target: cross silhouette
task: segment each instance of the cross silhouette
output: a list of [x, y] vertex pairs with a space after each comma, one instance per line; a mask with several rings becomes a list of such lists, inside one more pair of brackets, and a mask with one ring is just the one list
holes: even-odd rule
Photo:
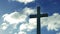
[[39, 27], [41, 27], [40, 22], [40, 18], [43, 17], [48, 17], [48, 16], [47, 12], [46, 14], [40, 14], [40, 6], [38, 6], [37, 9], [37, 15], [30, 15], [30, 18], [37, 18], [37, 34], [40, 34], [41, 29], [40, 31], [41, 28]]

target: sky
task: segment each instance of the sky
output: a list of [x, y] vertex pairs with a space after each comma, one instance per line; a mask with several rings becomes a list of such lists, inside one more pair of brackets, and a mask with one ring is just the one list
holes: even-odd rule
[[40, 18], [41, 20], [41, 34], [60, 34], [60, 0], [0, 0], [0, 34], [36, 34], [37, 32], [36, 28], [37, 30], [37, 24], [36, 20], [37, 22], [36, 18], [29, 18], [29, 15], [33, 14], [37, 14], [36, 8], [37, 9], [36, 7], [39, 6], [41, 7], [40, 11], [42, 14], [47, 13], [48, 13], [48, 17], [44, 17]]

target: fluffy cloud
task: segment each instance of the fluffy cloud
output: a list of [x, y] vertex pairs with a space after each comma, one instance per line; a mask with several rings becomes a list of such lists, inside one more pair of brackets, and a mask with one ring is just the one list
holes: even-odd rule
[[53, 30], [58, 31], [60, 27], [60, 15], [58, 13], [54, 13], [52, 16], [46, 17], [41, 18], [41, 27], [47, 27], [48, 30]]
[[34, 1], [36, 0], [16, 0], [16, 1], [26, 4]]
[[34, 0], [7, 0], [10, 2], [11, 1], [15, 1], [26, 4], [36, 1]]
[[35, 28], [36, 28], [37, 25], [36, 18], [31, 18], [30, 20], [29, 18], [29, 23], [21, 24], [19, 29], [22, 31], [26, 29], [28, 30], [26, 31], [29, 31]]
[[26, 34], [26, 32], [20, 32], [17, 34]]
[[[6, 21], [8, 24], [12, 24], [14, 27], [15, 29], [17, 25], [20, 24], [21, 24], [19, 27], [20, 32], [19, 30], [18, 34], [27, 34], [26, 30], [27, 31], [30, 31], [36, 28], [37, 24], [36, 22], [36, 18], [32, 18], [27, 21], [28, 18], [30, 14], [36, 14], [36, 10], [35, 9], [27, 8], [27, 7], [22, 10], [24, 12], [22, 13], [16, 11], [9, 14], [5, 14], [2, 16], [5, 23]], [[28, 23], [28, 21], [29, 21], [29, 22]], [[4, 26], [4, 28], [5, 28], [5, 27]]]
[[[36, 13], [36, 12], [35, 9], [27, 8], [27, 7], [22, 10], [24, 12], [22, 13], [16, 11], [12, 13], [9, 14], [5, 14], [2, 16], [4, 20], [5, 21], [9, 22], [11, 24], [16, 24], [20, 22], [21, 24], [21, 22], [25, 22], [27, 17], [31, 14], [37, 14]], [[34, 13], [34, 12], [35, 12], [35, 13]]]
[[24, 14], [28, 15], [32, 14], [36, 14], [37, 12], [37, 10], [36, 9], [28, 8], [27, 7], [23, 9]]
[[0, 25], [0, 29], [2, 30], [6, 30], [8, 28], [8, 24], [6, 23], [4, 23]]
[[3, 15], [4, 21], [6, 21], [10, 23], [10, 24], [14, 24], [15, 23], [16, 24], [20, 22], [24, 22], [27, 16], [19, 13], [18, 12], [14, 12], [10, 14], [7, 14]]
[[29, 20], [29, 24], [27, 25], [28, 27], [28, 31], [35, 29], [37, 26], [37, 18], [32, 18], [30, 19]]
[[27, 32], [25, 31], [29, 31], [28, 32], [34, 29], [36, 29], [37, 25], [36, 18], [31, 18], [30, 20], [29, 18], [29, 23], [21, 24], [19, 30], [20, 28], [20, 32], [18, 33], [22, 33], [21, 34], [23, 33], [26, 34]]

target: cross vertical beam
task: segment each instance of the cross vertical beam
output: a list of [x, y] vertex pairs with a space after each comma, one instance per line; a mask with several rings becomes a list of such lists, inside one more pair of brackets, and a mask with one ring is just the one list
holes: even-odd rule
[[40, 7], [37, 7], [37, 17], [36, 15], [37, 19], [37, 34], [40, 34]]

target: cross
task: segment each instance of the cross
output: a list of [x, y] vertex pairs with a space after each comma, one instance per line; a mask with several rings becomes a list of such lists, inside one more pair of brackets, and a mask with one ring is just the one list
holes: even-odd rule
[[40, 22], [40, 18], [43, 17], [48, 17], [48, 16], [47, 12], [46, 14], [40, 14], [40, 6], [38, 6], [37, 9], [37, 15], [30, 15], [30, 18], [37, 18], [37, 34], [40, 34], [41, 29], [40, 31], [41, 28], [39, 27], [41, 27]]

